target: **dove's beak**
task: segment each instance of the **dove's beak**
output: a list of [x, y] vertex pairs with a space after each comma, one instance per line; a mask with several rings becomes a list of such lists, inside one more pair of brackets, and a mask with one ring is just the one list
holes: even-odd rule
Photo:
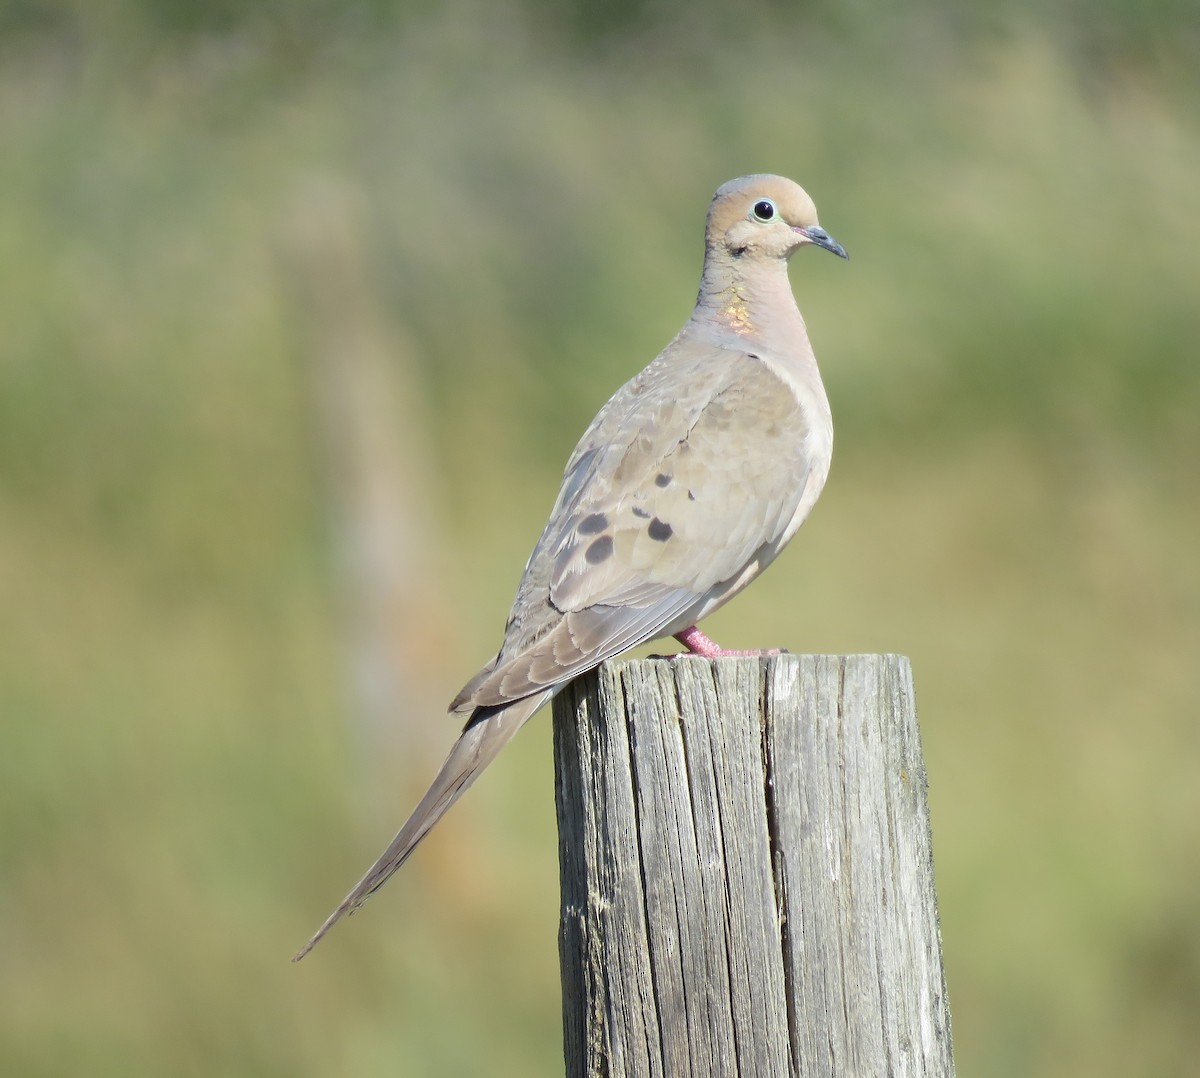
[[823, 229], [815, 225], [796, 229], [796, 231], [805, 237], [811, 243], [829, 251], [845, 259], [849, 257], [844, 248]]

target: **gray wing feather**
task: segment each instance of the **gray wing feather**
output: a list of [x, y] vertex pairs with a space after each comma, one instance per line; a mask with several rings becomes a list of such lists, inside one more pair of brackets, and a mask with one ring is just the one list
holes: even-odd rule
[[683, 347], [678, 342], [602, 408], [570, 459], [553, 513], [528, 562], [496, 661], [464, 688], [455, 706], [494, 705], [565, 681], [619, 652], [662, 633], [724, 582], [732, 580], [783, 533], [800, 500], [808, 474], [805, 415], [792, 389], [756, 356], [717, 345]]

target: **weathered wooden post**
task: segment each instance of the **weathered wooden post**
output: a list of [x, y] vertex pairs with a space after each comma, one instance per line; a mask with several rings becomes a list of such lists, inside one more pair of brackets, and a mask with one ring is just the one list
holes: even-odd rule
[[942, 964], [923, 767], [908, 659], [894, 655], [784, 656], [766, 658], [613, 661], [567, 688], [555, 702], [555, 744], [562, 895], [560, 936], [567, 1076], [583, 1076], [878, 1078], [953, 1078], [951, 1035]]

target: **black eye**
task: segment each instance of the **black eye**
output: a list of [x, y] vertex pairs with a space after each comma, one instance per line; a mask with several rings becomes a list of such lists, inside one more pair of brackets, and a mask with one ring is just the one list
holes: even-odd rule
[[762, 199], [755, 203], [753, 209], [753, 214], [756, 219], [764, 222], [772, 220], [776, 211], [774, 203], [767, 199]]

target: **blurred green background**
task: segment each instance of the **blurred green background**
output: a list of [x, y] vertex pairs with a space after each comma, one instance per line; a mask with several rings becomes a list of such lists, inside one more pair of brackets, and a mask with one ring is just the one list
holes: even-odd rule
[[811, 651], [902, 651], [913, 658], [928, 769], [948, 981], [959, 1073], [984, 1078], [1194, 1074], [1200, 1045], [1200, 19], [1184, 2], [834, 4], [369, 2], [7, 2], [0, 14], [0, 1073], [13, 1076], [561, 1074], [556, 870], [548, 715], [535, 722], [389, 888], [298, 967], [287, 959], [393, 834], [456, 732], [443, 707], [498, 643], [508, 604], [574, 441], [601, 402], [669, 339], [689, 310], [698, 278], [703, 214], [717, 184], [748, 171], [780, 171], [806, 185], [852, 262], [804, 251], [791, 273], [827, 378], [839, 439], [823, 503], [769, 577], [705, 625], [723, 642]]

